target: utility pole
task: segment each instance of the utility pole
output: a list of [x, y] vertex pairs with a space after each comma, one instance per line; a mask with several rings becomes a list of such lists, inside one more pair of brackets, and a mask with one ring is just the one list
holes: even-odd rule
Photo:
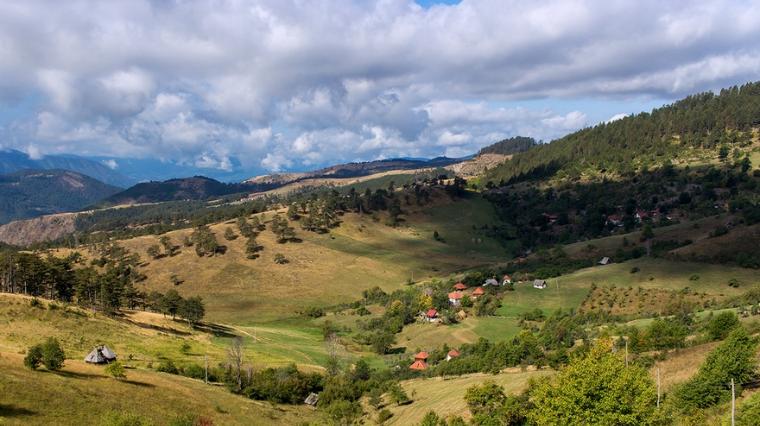
[[657, 367], [657, 405], [658, 409], [660, 407], [661, 393], [661, 386], [660, 373], [660, 369], [661, 368]]
[[205, 379], [204, 381], [207, 385], [208, 383], [208, 362], [207, 355], [204, 355], [205, 371]]
[[731, 426], [735, 426], [735, 385], [733, 377], [731, 380], [731, 390], [732, 394], [731, 407]]
[[625, 363], [626, 369], [628, 366], [628, 341], [627, 337], [628, 336], [624, 337], [625, 341]]

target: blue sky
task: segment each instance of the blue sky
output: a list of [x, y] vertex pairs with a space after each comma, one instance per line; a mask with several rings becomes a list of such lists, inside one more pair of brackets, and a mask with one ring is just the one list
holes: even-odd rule
[[148, 0], [68, 1], [51, 8], [48, 1], [0, 2], [0, 148], [16, 148], [35, 156], [64, 153], [100, 157], [117, 167], [121, 158], [156, 159], [193, 168], [241, 174], [310, 169], [334, 163], [396, 157], [464, 156], [507, 136], [525, 135], [548, 141], [578, 129], [624, 115], [649, 110], [692, 93], [760, 79], [760, 3], [749, 1], [693, 1], [687, 8], [677, 2], [645, 1], [640, 2], [467, 0], [457, 1], [372, 0], [301, 2], [294, 0], [156, 2]]

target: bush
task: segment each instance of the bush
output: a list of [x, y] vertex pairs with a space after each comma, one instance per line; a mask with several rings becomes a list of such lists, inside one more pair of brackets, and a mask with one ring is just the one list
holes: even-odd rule
[[156, 371], [161, 372], [172, 374], [177, 374], [180, 372], [179, 371], [175, 364], [170, 360], [165, 360], [161, 361], [156, 369]]
[[136, 414], [116, 411], [107, 412], [101, 420], [100, 425], [105, 426], [151, 426], [152, 424], [150, 421]]
[[105, 367], [104, 372], [108, 375], [116, 379], [126, 379], [126, 374], [124, 366], [118, 361], [109, 364]]
[[42, 344], [36, 345], [30, 348], [24, 362], [27, 367], [35, 369], [41, 364], [51, 371], [59, 370], [63, 366], [65, 358], [65, 354], [58, 341], [53, 338], [49, 338]]
[[197, 364], [189, 364], [183, 368], [182, 375], [192, 378], [197, 379], [205, 379], [205, 369], [201, 366]]
[[726, 311], [714, 316], [708, 323], [706, 328], [709, 339], [714, 340], [722, 340], [734, 329], [739, 326], [739, 320], [735, 313], [731, 311]]
[[391, 411], [387, 409], [382, 409], [378, 414], [378, 420], [377, 418], [378, 423], [383, 423], [392, 417], [393, 415]]
[[34, 345], [27, 350], [27, 354], [24, 359], [24, 365], [32, 370], [36, 370], [40, 365], [42, 361], [42, 345]]

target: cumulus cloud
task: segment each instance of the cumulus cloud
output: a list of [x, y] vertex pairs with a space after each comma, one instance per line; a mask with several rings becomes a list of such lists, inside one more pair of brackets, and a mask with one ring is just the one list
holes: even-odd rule
[[411, 0], [301, 2], [296, 0], [161, 2], [139, 0], [99, 2], [71, 0], [51, 8], [48, 1], [32, 1], [0, 3], [0, 103], [20, 110], [2, 130], [3, 144], [26, 149], [33, 145], [40, 154], [62, 152], [110, 156], [156, 157], [206, 168], [260, 167], [275, 170], [395, 156], [464, 155], [506, 136], [523, 135], [548, 140], [593, 123], [582, 106], [561, 112], [545, 107], [503, 107], [529, 99], [620, 99], [632, 96], [666, 99], [756, 79], [760, 72], [760, 3], [749, 1], [695, 1], [686, 7], [676, 2], [644, 1], [640, 2], [463, 0], [460, 4], [422, 8]]

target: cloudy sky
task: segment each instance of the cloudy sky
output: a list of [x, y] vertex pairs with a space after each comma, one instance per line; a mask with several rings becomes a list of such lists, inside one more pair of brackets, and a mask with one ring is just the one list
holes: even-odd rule
[[654, 107], [691, 93], [760, 79], [760, 3], [756, 1], [521, 1], [493, 0], [431, 1], [396, 0], [124, 1], [9, 1], [0, 2], [0, 147], [21, 149], [34, 156], [62, 153], [118, 158], [123, 157], [160, 159], [204, 168], [278, 171], [309, 168], [339, 162], [395, 157], [463, 156], [506, 136], [526, 135], [547, 141], [585, 126]]

